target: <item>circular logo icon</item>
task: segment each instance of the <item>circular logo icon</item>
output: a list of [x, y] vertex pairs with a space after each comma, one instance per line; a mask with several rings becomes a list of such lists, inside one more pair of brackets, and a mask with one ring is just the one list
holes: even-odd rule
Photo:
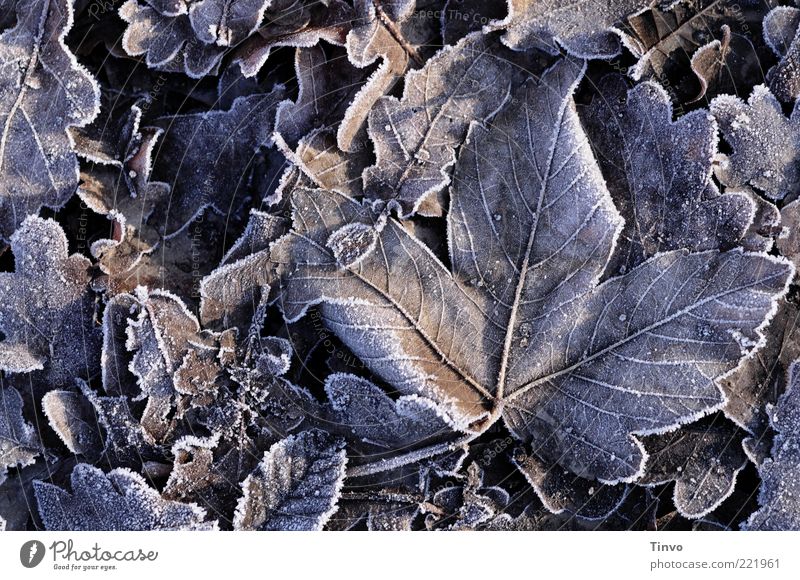
[[42, 562], [46, 552], [45, 545], [41, 542], [37, 540], [30, 540], [23, 544], [20, 550], [20, 560], [23, 566], [27, 568], [34, 568]]

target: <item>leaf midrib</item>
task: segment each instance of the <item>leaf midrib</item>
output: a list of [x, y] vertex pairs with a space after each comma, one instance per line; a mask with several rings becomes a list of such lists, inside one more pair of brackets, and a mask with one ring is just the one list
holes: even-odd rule
[[[531, 254], [537, 231], [542, 205], [549, 182], [551, 172], [559, 137], [563, 127], [564, 115], [570, 99], [562, 98], [556, 118], [556, 122], [551, 139], [551, 145], [546, 165], [543, 172], [537, 203], [537, 207], [533, 217], [533, 222], [527, 244], [523, 262], [520, 268], [513, 301], [510, 307], [503, 350], [500, 357], [500, 366], [495, 393], [497, 400], [503, 401], [507, 377], [507, 373], [515, 328], [516, 320], [522, 298], [522, 294], [526, 283]], [[526, 116], [530, 115], [526, 104], [525, 110]]]

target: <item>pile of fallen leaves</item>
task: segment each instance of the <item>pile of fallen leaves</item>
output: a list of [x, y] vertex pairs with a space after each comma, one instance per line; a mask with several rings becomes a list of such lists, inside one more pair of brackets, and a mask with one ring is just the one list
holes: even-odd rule
[[800, 9], [789, 2], [713, 0], [642, 1], [451, 0], [0, 0], [0, 529], [374, 529], [800, 529], [800, 294], [793, 283], [800, 258], [800, 112]]

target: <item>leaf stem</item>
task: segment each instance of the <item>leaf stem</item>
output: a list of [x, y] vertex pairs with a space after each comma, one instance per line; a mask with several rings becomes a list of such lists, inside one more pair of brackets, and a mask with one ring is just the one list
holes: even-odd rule
[[475, 438], [478, 434], [471, 434], [451, 442], [433, 445], [398, 456], [377, 461], [358, 466], [347, 470], [347, 477], [361, 477], [380, 473], [394, 469], [432, 457], [453, 451], [457, 448], [468, 443]]

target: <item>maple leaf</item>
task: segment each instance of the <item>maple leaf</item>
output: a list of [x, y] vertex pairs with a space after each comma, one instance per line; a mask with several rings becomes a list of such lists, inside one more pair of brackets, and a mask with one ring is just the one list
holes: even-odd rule
[[572, 95], [583, 74], [580, 64], [562, 59], [537, 82], [529, 81], [515, 94], [513, 103], [488, 126], [473, 122], [457, 163], [448, 216], [450, 271], [400, 224], [344, 196], [327, 191], [300, 189], [293, 191], [294, 229], [271, 247], [282, 281], [281, 306], [288, 322], [299, 318], [316, 303], [328, 327], [375, 373], [402, 393], [424, 395], [443, 407], [460, 430], [480, 433], [501, 416], [515, 437], [531, 442], [535, 454], [549, 463], [557, 463], [588, 479], [625, 482], [640, 477], [645, 454], [634, 434], [663, 433], [720, 407], [725, 402], [715, 382], [763, 343], [762, 331], [795, 271], [788, 262], [764, 254], [710, 251], [691, 253], [685, 250], [660, 253], [622, 276], [598, 285], [622, 226], [578, 118]]

